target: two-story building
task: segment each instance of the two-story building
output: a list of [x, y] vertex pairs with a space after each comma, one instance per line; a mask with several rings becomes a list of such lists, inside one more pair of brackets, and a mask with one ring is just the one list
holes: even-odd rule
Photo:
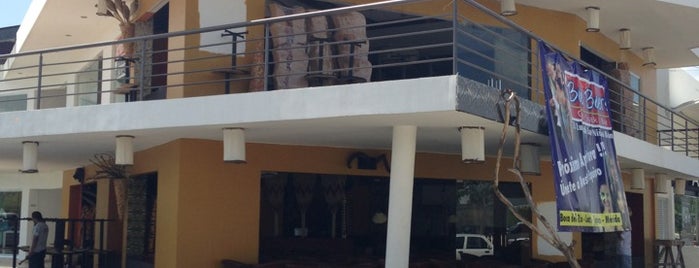
[[[541, 40], [606, 78], [616, 151], [631, 216], [634, 263], [651, 266], [656, 239], [674, 239], [674, 192], [682, 192], [686, 181], [698, 178], [699, 129], [695, 121], [659, 102], [656, 69], [699, 65], [699, 60], [688, 48], [699, 46], [699, 38], [693, 31], [699, 10], [667, 1], [629, 0], [592, 2], [543, 0], [496, 1], [438, 0], [323, 0], [211, 1], [157, 0], [125, 1], [136, 35], [125, 39], [108, 1], [35, 1], [20, 29], [13, 54], [4, 55], [0, 84], [0, 189], [22, 193], [21, 215], [26, 216], [33, 210], [57, 211], [56, 217], [78, 219], [112, 219], [103, 225], [69, 224], [65, 235], [84, 240], [76, 245], [100, 248], [102, 265], [173, 267], [218, 267], [225, 258], [248, 264], [313, 262], [352, 266], [406, 267], [436, 260], [453, 260], [457, 234], [483, 234], [493, 242], [489, 253], [503, 262], [526, 264], [532, 260], [565, 261], [562, 254], [527, 228], [491, 193], [504, 118], [510, 118], [521, 126], [523, 176], [537, 209], [555, 225], [557, 218], [554, 172], [546, 121], [546, 104], [538, 44]], [[504, 147], [500, 187], [519, 213], [539, 224], [516, 177], [507, 172], [514, 154], [513, 127], [508, 127], [510, 138]], [[604, 246], [612, 243], [600, 233], [560, 232], [563, 241], [574, 242], [574, 255], [584, 263], [605, 263], [612, 255]], [[502, 89], [511, 89], [521, 100], [521, 113], [504, 114]], [[42, 188], [61, 189], [61, 199], [37, 191]], [[23, 220], [20, 241], [25, 241], [30, 225]], [[87, 230], [76, 237], [71, 229]]]

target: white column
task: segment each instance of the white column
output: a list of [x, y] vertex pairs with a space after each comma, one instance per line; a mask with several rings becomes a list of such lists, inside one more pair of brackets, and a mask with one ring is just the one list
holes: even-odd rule
[[416, 142], [416, 138], [417, 126], [394, 126], [393, 133], [391, 160], [391, 167], [389, 197], [388, 219], [387, 226], [386, 259], [385, 267], [408, 267], [409, 263], [409, 258], [411, 227], [412, 204]]

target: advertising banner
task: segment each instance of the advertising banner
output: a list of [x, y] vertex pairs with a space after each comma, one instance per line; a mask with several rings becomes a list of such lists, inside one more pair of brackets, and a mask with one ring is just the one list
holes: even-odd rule
[[608, 95], [608, 90], [606, 78], [595, 71], [586, 69], [576, 61], [567, 59], [560, 53], [548, 47], [545, 43], [540, 41], [539, 47], [547, 108], [548, 130], [551, 145], [552, 161], [554, 173], [559, 231], [604, 232], [630, 230], [628, 210], [620, 169], [616, 157]]

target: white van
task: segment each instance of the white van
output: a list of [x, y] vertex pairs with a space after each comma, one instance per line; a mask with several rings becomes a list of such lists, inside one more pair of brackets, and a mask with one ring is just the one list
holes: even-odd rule
[[486, 256], [490, 256], [494, 255], [492, 242], [488, 238], [483, 235], [477, 234], [456, 234], [456, 259], [461, 261], [461, 254], [464, 253], [472, 255], [478, 257]]

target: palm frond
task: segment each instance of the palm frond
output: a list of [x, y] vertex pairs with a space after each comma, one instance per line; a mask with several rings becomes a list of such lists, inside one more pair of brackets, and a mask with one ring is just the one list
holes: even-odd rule
[[94, 155], [89, 161], [98, 168], [95, 175], [90, 178], [94, 180], [99, 179], [123, 179], [127, 177], [126, 166], [118, 165], [115, 162], [115, 158], [113, 155], [105, 153], [100, 153]]

